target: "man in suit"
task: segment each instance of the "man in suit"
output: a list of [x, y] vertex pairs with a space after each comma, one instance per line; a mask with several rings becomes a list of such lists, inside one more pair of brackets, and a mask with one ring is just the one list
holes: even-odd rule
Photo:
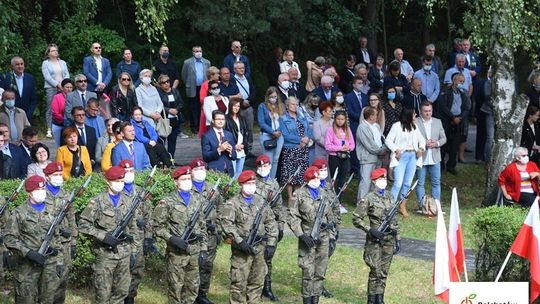
[[426, 141], [426, 149], [423, 153], [422, 160], [424, 165], [417, 171], [418, 175], [418, 184], [416, 188], [416, 193], [419, 212], [422, 212], [422, 207], [425, 190], [425, 183], [426, 175], [429, 171], [431, 187], [431, 197], [440, 201], [441, 197], [441, 170], [440, 166], [441, 160], [441, 156], [440, 147], [446, 143], [446, 135], [441, 120], [432, 117], [433, 111], [433, 105], [428, 101], [424, 101], [421, 105], [421, 116], [416, 118], [416, 123], [422, 135]]
[[[362, 93], [363, 81], [361, 77], [355, 76], [352, 81], [353, 89], [351, 93], [346, 94], [344, 98], [344, 102], [346, 107], [350, 125], [351, 131], [354, 134], [356, 134], [359, 124], [360, 120], [360, 116], [362, 109], [368, 105], [368, 98], [366, 94]], [[357, 174], [359, 171], [359, 163], [356, 152], [351, 152], [351, 172]]]
[[294, 96], [299, 99], [298, 100], [302, 102], [307, 96], [307, 92], [304, 85], [303, 84], [299, 82], [299, 77], [300, 75], [298, 69], [297, 69], [293, 67], [288, 70], [287, 73], [289, 77], [290, 85], [290, 89], [291, 91], [290, 96]]
[[321, 85], [317, 88], [311, 92], [315, 94], [321, 98], [321, 101], [330, 101], [333, 93], [339, 90], [333, 85], [334, 81], [334, 79], [328, 75], [324, 75], [321, 79]]
[[[93, 127], [85, 124], [86, 120], [86, 113], [84, 108], [80, 106], [75, 106], [71, 111], [73, 121], [74, 125], [73, 126], [77, 128], [78, 133], [78, 145], [86, 146], [93, 166], [96, 163], [95, 156], [97, 142], [97, 138], [96, 131]], [[65, 144], [63, 137], [61, 145]]]
[[256, 157], [251, 153], [253, 144], [253, 135], [254, 113], [253, 106], [255, 106], [256, 98], [255, 86], [250, 77], [245, 75], [245, 64], [240, 61], [233, 64], [235, 70], [234, 79], [241, 95], [242, 95], [243, 101], [241, 104], [241, 108], [240, 113], [246, 120], [249, 134], [247, 140], [247, 147], [246, 152], [249, 157]]
[[138, 171], [151, 168], [149, 157], [147, 153], [143, 144], [135, 141], [135, 131], [133, 125], [129, 122], [122, 122], [120, 125], [120, 130], [123, 135], [123, 140], [116, 145], [112, 150], [112, 162], [113, 166], [118, 165], [122, 160], [127, 159], [133, 161], [135, 169]]
[[223, 66], [228, 68], [228, 69], [234, 73], [235, 73], [234, 68], [234, 63], [237, 62], [243, 62], [245, 65], [245, 71], [244, 75], [247, 77], [251, 77], [251, 68], [248, 57], [244, 55], [241, 54], [242, 47], [240, 42], [238, 41], [233, 41], [231, 44], [231, 50], [232, 52], [225, 56]]
[[96, 93], [87, 91], [88, 85], [88, 81], [86, 76], [82, 74], [75, 75], [75, 82], [76, 90], [73, 91], [67, 94], [65, 106], [64, 117], [64, 126], [70, 126], [74, 123], [71, 119], [71, 112], [74, 107], [79, 106], [86, 107], [87, 101], [91, 98], [97, 98]]
[[1, 154], [3, 165], [3, 170], [0, 174], [3, 179], [25, 178], [27, 171], [27, 167], [28, 166], [24, 167], [23, 162], [23, 152], [21, 147], [9, 142], [10, 133], [9, 128], [6, 124], [0, 122], [0, 135], [4, 137], [2, 138], [3, 144]]
[[106, 90], [112, 78], [112, 71], [110, 63], [108, 59], [101, 56], [102, 52], [102, 48], [100, 44], [94, 41], [90, 49], [91, 55], [84, 58], [83, 63], [83, 72], [89, 80], [88, 85], [88, 91], [98, 92], [102, 93]]
[[21, 157], [20, 164], [22, 172], [21, 171], [21, 176], [26, 177], [27, 169], [28, 165], [34, 162], [31, 151], [33, 147], [38, 141], [38, 130], [32, 126], [24, 127], [22, 134], [22, 138], [19, 146], [21, 150]]
[[2, 94], [3, 104], [0, 108], [0, 122], [4, 123], [9, 126], [11, 132], [10, 133], [12, 137], [6, 139], [13, 142], [18, 141], [22, 138], [22, 132], [25, 126], [30, 126], [30, 123], [26, 115], [25, 111], [15, 106], [16, 102], [16, 93], [10, 89], [6, 89]]
[[28, 120], [31, 120], [34, 111], [37, 106], [37, 96], [35, 80], [31, 74], [25, 72], [25, 63], [22, 57], [16, 56], [11, 59], [11, 65], [12, 71], [5, 75], [1, 86], [4, 90], [9, 89], [13, 90], [16, 94], [15, 99], [15, 106], [25, 111]]
[[234, 170], [232, 160], [236, 160], [236, 149], [234, 149], [234, 136], [228, 131], [224, 130], [225, 120], [225, 114], [217, 109], [212, 112], [212, 122], [213, 128], [209, 129], [203, 136], [201, 142], [203, 159], [207, 164], [209, 169], [211, 169], [228, 174], [230, 177], [234, 177]]
[[420, 114], [420, 110], [421, 104], [425, 101], [427, 101], [427, 97], [422, 93], [422, 81], [418, 78], [414, 78], [411, 82], [410, 90], [404, 92], [404, 96], [402, 102], [403, 107], [406, 108], [411, 109], [415, 111], [417, 116], [421, 115]]
[[209, 60], [203, 58], [202, 46], [193, 46], [192, 49], [193, 56], [184, 61], [181, 73], [181, 78], [185, 85], [186, 93], [188, 100], [190, 127], [192, 131], [197, 131], [199, 128], [199, 123], [201, 107], [200, 98], [200, 89], [201, 85], [206, 79], [206, 73], [211, 64]]
[[353, 53], [356, 57], [357, 64], [363, 63], [367, 68], [371, 67], [375, 62], [376, 59], [375, 54], [372, 50], [367, 48], [368, 41], [367, 37], [363, 36], [361, 36], [358, 41], [359, 41], [359, 47], [354, 48], [351, 52], [352, 55]]
[[294, 92], [291, 88], [290, 78], [288, 74], [289, 73], [281, 73], [278, 77], [278, 93], [281, 101], [284, 103], [287, 98], [291, 96], [294, 96]]

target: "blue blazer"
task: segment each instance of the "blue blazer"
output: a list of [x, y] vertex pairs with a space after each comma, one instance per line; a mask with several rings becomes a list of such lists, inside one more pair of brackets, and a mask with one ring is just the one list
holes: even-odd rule
[[[236, 62], [236, 58], [231, 51], [231, 53], [230, 53], [224, 57], [224, 61], [223, 66], [229, 68], [231, 75], [234, 75], [234, 63]], [[245, 76], [250, 78], [251, 74], [251, 68], [250, 66], [248, 57], [244, 55], [240, 55], [240, 61], [244, 63], [245, 67]]]
[[353, 91], [344, 96], [344, 102], [347, 109], [347, 112], [349, 119], [351, 131], [355, 134], [360, 122], [360, 116], [362, 109], [368, 105], [368, 97], [365, 93], [361, 93], [361, 100], [359, 100], [357, 95], [355, 91]]
[[142, 127], [140, 127], [134, 119], [131, 119], [131, 123], [134, 127], [135, 133], [135, 137], [137, 141], [148, 145], [151, 140], [156, 141], [158, 140], [158, 135], [154, 127], [150, 125], [149, 121], [143, 120], [142, 121], [142, 122], [150, 137], [146, 137], [144, 134], [144, 131]]
[[5, 75], [1, 85], [2, 89], [10, 89], [16, 92], [15, 106], [22, 109], [26, 112], [27, 117], [30, 121], [37, 104], [37, 95], [35, 79], [30, 73], [24, 72], [23, 77], [23, 92], [22, 96], [20, 95], [14, 75], [11, 70], [9, 73]]
[[[227, 173], [230, 177], [234, 177], [234, 171], [233, 167], [232, 160], [236, 160], [236, 151], [233, 147], [232, 156], [225, 152], [220, 154], [219, 155], [217, 149], [219, 145], [219, 140], [213, 128], [209, 128], [209, 130], [202, 136], [201, 143], [203, 160], [208, 164], [208, 168], [217, 171], [224, 172], [227, 167]], [[227, 142], [234, 146], [235, 141], [233, 135], [229, 131], [223, 130], [224, 137]]]
[[[139, 170], [138, 171], [151, 168], [149, 157], [147, 153], [143, 144], [136, 141], [133, 142], [134, 154], [134, 158], [135, 170]], [[113, 166], [117, 165], [124, 159], [130, 159], [131, 157], [129, 151], [124, 142], [120, 142], [113, 147], [112, 152], [112, 162]]]
[[[94, 61], [94, 56], [86, 56], [83, 61], [83, 74], [88, 78], [88, 83], [87, 90], [94, 92], [97, 85], [98, 78], [98, 74], [97, 67]], [[112, 71], [110, 63], [107, 58], [102, 57], [102, 81], [107, 87], [112, 79]]]
[[[310, 93], [315, 94], [321, 98], [321, 101], [328, 101], [331, 99], [327, 99], [325, 94], [323, 88], [319, 86]], [[334, 86], [332, 86], [331, 91], [331, 95], [335, 92], [340, 90]]]
[[[18, 178], [24, 179], [26, 177], [28, 164], [32, 163], [33, 161], [29, 155], [24, 151], [24, 147], [16, 145], [12, 143], [8, 143], [12, 158], [11, 163], [11, 168], [4, 168], [7, 174], [6, 173], [5, 179], [9, 179]], [[4, 167], [6, 164], [4, 161]]]
[[[293, 148], [298, 147], [301, 141], [301, 138], [299, 134], [297, 125], [295, 120], [287, 112], [279, 118], [280, 130], [284, 139], [284, 148]], [[312, 139], [313, 139], [313, 135], [312, 130], [309, 126], [308, 120], [299, 112], [297, 112], [297, 119], [304, 125], [305, 131], [304, 135]]]

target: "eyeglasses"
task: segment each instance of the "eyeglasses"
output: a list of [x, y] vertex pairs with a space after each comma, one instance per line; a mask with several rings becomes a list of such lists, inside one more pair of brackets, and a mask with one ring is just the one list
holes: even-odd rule
[[169, 80], [163, 80], [165, 81], [161, 81], [160, 84], [169, 84]]
[[87, 80], [76, 80], [77, 83], [87, 83]]
[[93, 111], [99, 111], [99, 108], [88, 108], [88, 110]]
[[121, 78], [122, 81], [131, 81], [131, 79], [127, 78]]
[[211, 89], [218, 89], [220, 87], [218, 86], [214, 87], [211, 87]]
[[100, 45], [99, 47], [94, 47], [94, 49], [101, 49]]

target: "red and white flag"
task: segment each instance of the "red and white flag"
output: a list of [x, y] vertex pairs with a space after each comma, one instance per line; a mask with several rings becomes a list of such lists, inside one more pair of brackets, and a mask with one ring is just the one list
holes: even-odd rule
[[447, 303], [449, 302], [449, 292], [450, 282], [456, 282], [460, 280], [456, 269], [455, 258], [451, 251], [445, 224], [442, 210], [439, 201], [436, 199], [437, 209], [437, 227], [435, 249], [435, 256], [433, 276], [434, 292], [435, 295]]
[[532, 303], [540, 294], [540, 226], [538, 196], [530, 209], [527, 217], [518, 234], [510, 250], [513, 253], [529, 260], [530, 264], [530, 277], [531, 275], [530, 284], [531, 284], [530, 291], [530, 302]]
[[450, 246], [453, 254], [455, 258], [458, 271], [460, 275], [466, 271], [465, 266], [465, 257], [461, 224], [459, 211], [459, 207], [456, 188], [453, 188], [451, 202], [449, 222], [448, 235]]

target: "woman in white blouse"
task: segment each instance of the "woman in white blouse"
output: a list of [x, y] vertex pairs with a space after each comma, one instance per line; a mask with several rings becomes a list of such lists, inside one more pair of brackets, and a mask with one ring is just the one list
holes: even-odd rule
[[298, 64], [294, 60], [294, 52], [291, 50], [285, 50], [283, 54], [283, 60], [280, 64], [280, 69], [281, 73], [287, 73], [289, 69], [295, 67], [298, 72], [298, 80], [299, 78], [300, 80], [301, 76], [300, 70]]
[[44, 86], [46, 94], [47, 105], [46, 115], [47, 131], [46, 138], [52, 138], [52, 118], [51, 107], [53, 96], [62, 91], [61, 81], [70, 77], [66, 62], [59, 58], [59, 50], [57, 45], [50, 43], [45, 52], [45, 57], [42, 63], [42, 72], [44, 79]]
[[162, 118], [161, 114], [163, 110], [163, 104], [161, 98], [157, 89], [151, 84], [152, 80], [152, 71], [148, 69], [144, 69], [138, 74], [141, 82], [135, 90], [138, 105], [142, 108], [143, 112], [143, 119], [149, 122], [155, 127], [156, 123]]
[[204, 98], [203, 105], [203, 110], [206, 120], [206, 126], [211, 127], [212, 112], [219, 109], [221, 111], [226, 114], [228, 113], [228, 109], [229, 101], [227, 97], [220, 95], [219, 82], [215, 80], [211, 80], [208, 84], [208, 96]]
[[[393, 168], [394, 176], [394, 182], [391, 189], [391, 193], [394, 200], [402, 199], [411, 186], [416, 170], [416, 166], [422, 167], [422, 156], [426, 143], [424, 138], [415, 124], [415, 114], [414, 110], [408, 109], [403, 109], [400, 117], [400, 121], [393, 124], [386, 138], [385, 144], [392, 153], [391, 158], [390, 167]], [[406, 217], [408, 214], [404, 202], [400, 207], [400, 212]]]

